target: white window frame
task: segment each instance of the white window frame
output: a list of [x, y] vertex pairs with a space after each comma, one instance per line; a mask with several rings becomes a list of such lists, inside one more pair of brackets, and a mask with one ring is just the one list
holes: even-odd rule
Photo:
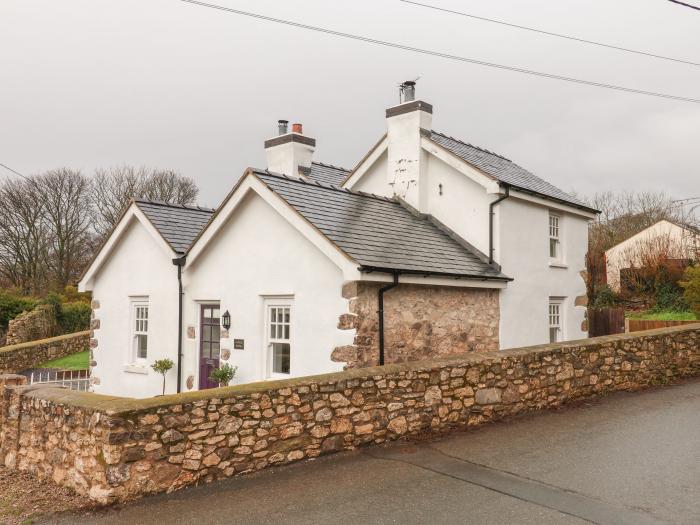
[[[549, 244], [548, 248], [549, 258], [552, 261], [560, 262], [563, 260], [562, 237], [562, 219], [561, 215], [550, 211], [548, 217]], [[552, 241], [555, 241], [555, 256], [552, 255]]]
[[[133, 297], [130, 302], [130, 326], [129, 330], [130, 340], [129, 350], [130, 348], [129, 362], [134, 365], [145, 366], [148, 358], [149, 341], [149, 329], [151, 324], [150, 305], [148, 297]], [[137, 335], [146, 335], [147, 339], [146, 348], [146, 357], [142, 357], [138, 356]], [[146, 308], [146, 318], [138, 318], [139, 309]]]
[[[548, 304], [548, 337], [549, 343], [565, 342], [565, 329], [564, 306], [565, 302], [564, 298], [558, 297], [550, 297]], [[551, 332], [554, 327], [558, 330], [558, 336], [553, 342]]]
[[[264, 337], [265, 345], [264, 349], [265, 361], [265, 376], [268, 378], [288, 378], [292, 375], [293, 355], [294, 346], [293, 342], [294, 330], [294, 318], [293, 297], [269, 297], [264, 300]], [[271, 321], [272, 309], [279, 308], [289, 309], [289, 321], [288, 326], [289, 334], [288, 338], [273, 337], [271, 333], [272, 319]], [[290, 354], [289, 373], [273, 372], [273, 343], [284, 343], [289, 344]], [[286, 322], [278, 326], [284, 327]]]

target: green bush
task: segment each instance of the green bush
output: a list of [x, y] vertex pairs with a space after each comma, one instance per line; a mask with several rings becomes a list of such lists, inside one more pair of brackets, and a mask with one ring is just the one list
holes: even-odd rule
[[225, 363], [219, 367], [213, 370], [210, 375], [210, 380], [217, 382], [221, 386], [228, 386], [228, 385], [235, 375], [238, 367], [237, 366], [233, 367], [227, 363]]
[[75, 302], [65, 303], [60, 305], [60, 314], [58, 318], [59, 325], [63, 333], [71, 333], [89, 329], [91, 316], [91, 305], [82, 301]]
[[684, 291], [684, 299], [697, 318], [700, 319], [700, 265], [695, 265], [697, 266], [687, 268], [684, 275], [684, 280], [680, 284]]
[[683, 289], [679, 286], [673, 283], [667, 282], [660, 282], [656, 284], [654, 292], [654, 304], [653, 311], [675, 311], [680, 312], [688, 310], [688, 304], [684, 297]]
[[592, 306], [597, 309], [601, 309], [608, 308], [615, 306], [616, 302], [616, 298], [614, 293], [612, 289], [606, 284], [598, 289]]
[[37, 304], [37, 300], [36, 299], [15, 294], [7, 290], [0, 290], [0, 328], [5, 329], [7, 328], [9, 320], [13, 319], [24, 311], [32, 310]]
[[170, 370], [174, 367], [174, 363], [171, 359], [165, 358], [167, 359], [156, 360], [151, 366], [152, 369], [163, 376], [162, 393], [164, 396], [165, 392], [166, 381], [165, 377], [169, 370]]
[[91, 308], [90, 304], [81, 300], [70, 302], [65, 302], [66, 297], [51, 291], [40, 303], [49, 305], [53, 308], [58, 326], [61, 333], [71, 333], [89, 329], [91, 314]]

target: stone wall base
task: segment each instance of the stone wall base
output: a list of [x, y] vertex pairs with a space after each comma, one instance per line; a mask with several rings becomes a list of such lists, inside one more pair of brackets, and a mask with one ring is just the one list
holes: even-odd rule
[[[400, 284], [384, 294], [385, 344], [385, 363], [397, 363], [463, 353], [499, 350], [499, 324], [500, 314], [498, 289], [451, 287], [408, 284]], [[331, 358], [335, 361], [347, 363], [347, 368], [379, 365], [378, 322], [378, 290], [387, 283], [360, 281], [347, 283], [343, 288], [343, 296], [349, 300], [349, 313], [340, 316], [338, 329], [356, 329], [354, 344], [334, 349]]]

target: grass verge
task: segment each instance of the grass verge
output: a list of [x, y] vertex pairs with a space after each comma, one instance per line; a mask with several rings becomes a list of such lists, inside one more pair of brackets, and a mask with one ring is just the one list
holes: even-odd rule
[[52, 360], [42, 364], [37, 368], [56, 368], [70, 370], [81, 370], [89, 368], [89, 351], [84, 351], [62, 358]]
[[687, 311], [682, 312], [676, 311], [644, 311], [640, 312], [628, 312], [627, 317], [631, 319], [650, 320], [673, 321], [689, 321], [697, 319], [693, 312]]

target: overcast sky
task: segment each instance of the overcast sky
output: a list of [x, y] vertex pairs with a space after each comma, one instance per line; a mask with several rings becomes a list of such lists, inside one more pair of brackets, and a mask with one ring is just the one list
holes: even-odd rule
[[[434, 105], [433, 129], [500, 153], [565, 190], [586, 194], [609, 190], [664, 190], [677, 198], [700, 196], [700, 104], [615, 92], [450, 61], [301, 30], [169, 0], [0, 0], [0, 161], [25, 175], [67, 165], [91, 173], [95, 168], [122, 163], [174, 169], [195, 179], [201, 188], [200, 204], [216, 206], [247, 166], [265, 167], [263, 141], [276, 133], [276, 121], [281, 118], [303, 123], [306, 134], [317, 138], [316, 160], [352, 168], [385, 131], [384, 109], [398, 102], [397, 83], [420, 76], [418, 96]], [[317, 0], [209, 0], [222, 5], [418, 47], [535, 70], [700, 99], [700, 67], [664, 61], [538, 35], [401, 3], [397, 0], [337, 2]], [[663, 0], [461, 0], [423, 0], [444, 7], [659, 54], [700, 62], [700, 12]]]

